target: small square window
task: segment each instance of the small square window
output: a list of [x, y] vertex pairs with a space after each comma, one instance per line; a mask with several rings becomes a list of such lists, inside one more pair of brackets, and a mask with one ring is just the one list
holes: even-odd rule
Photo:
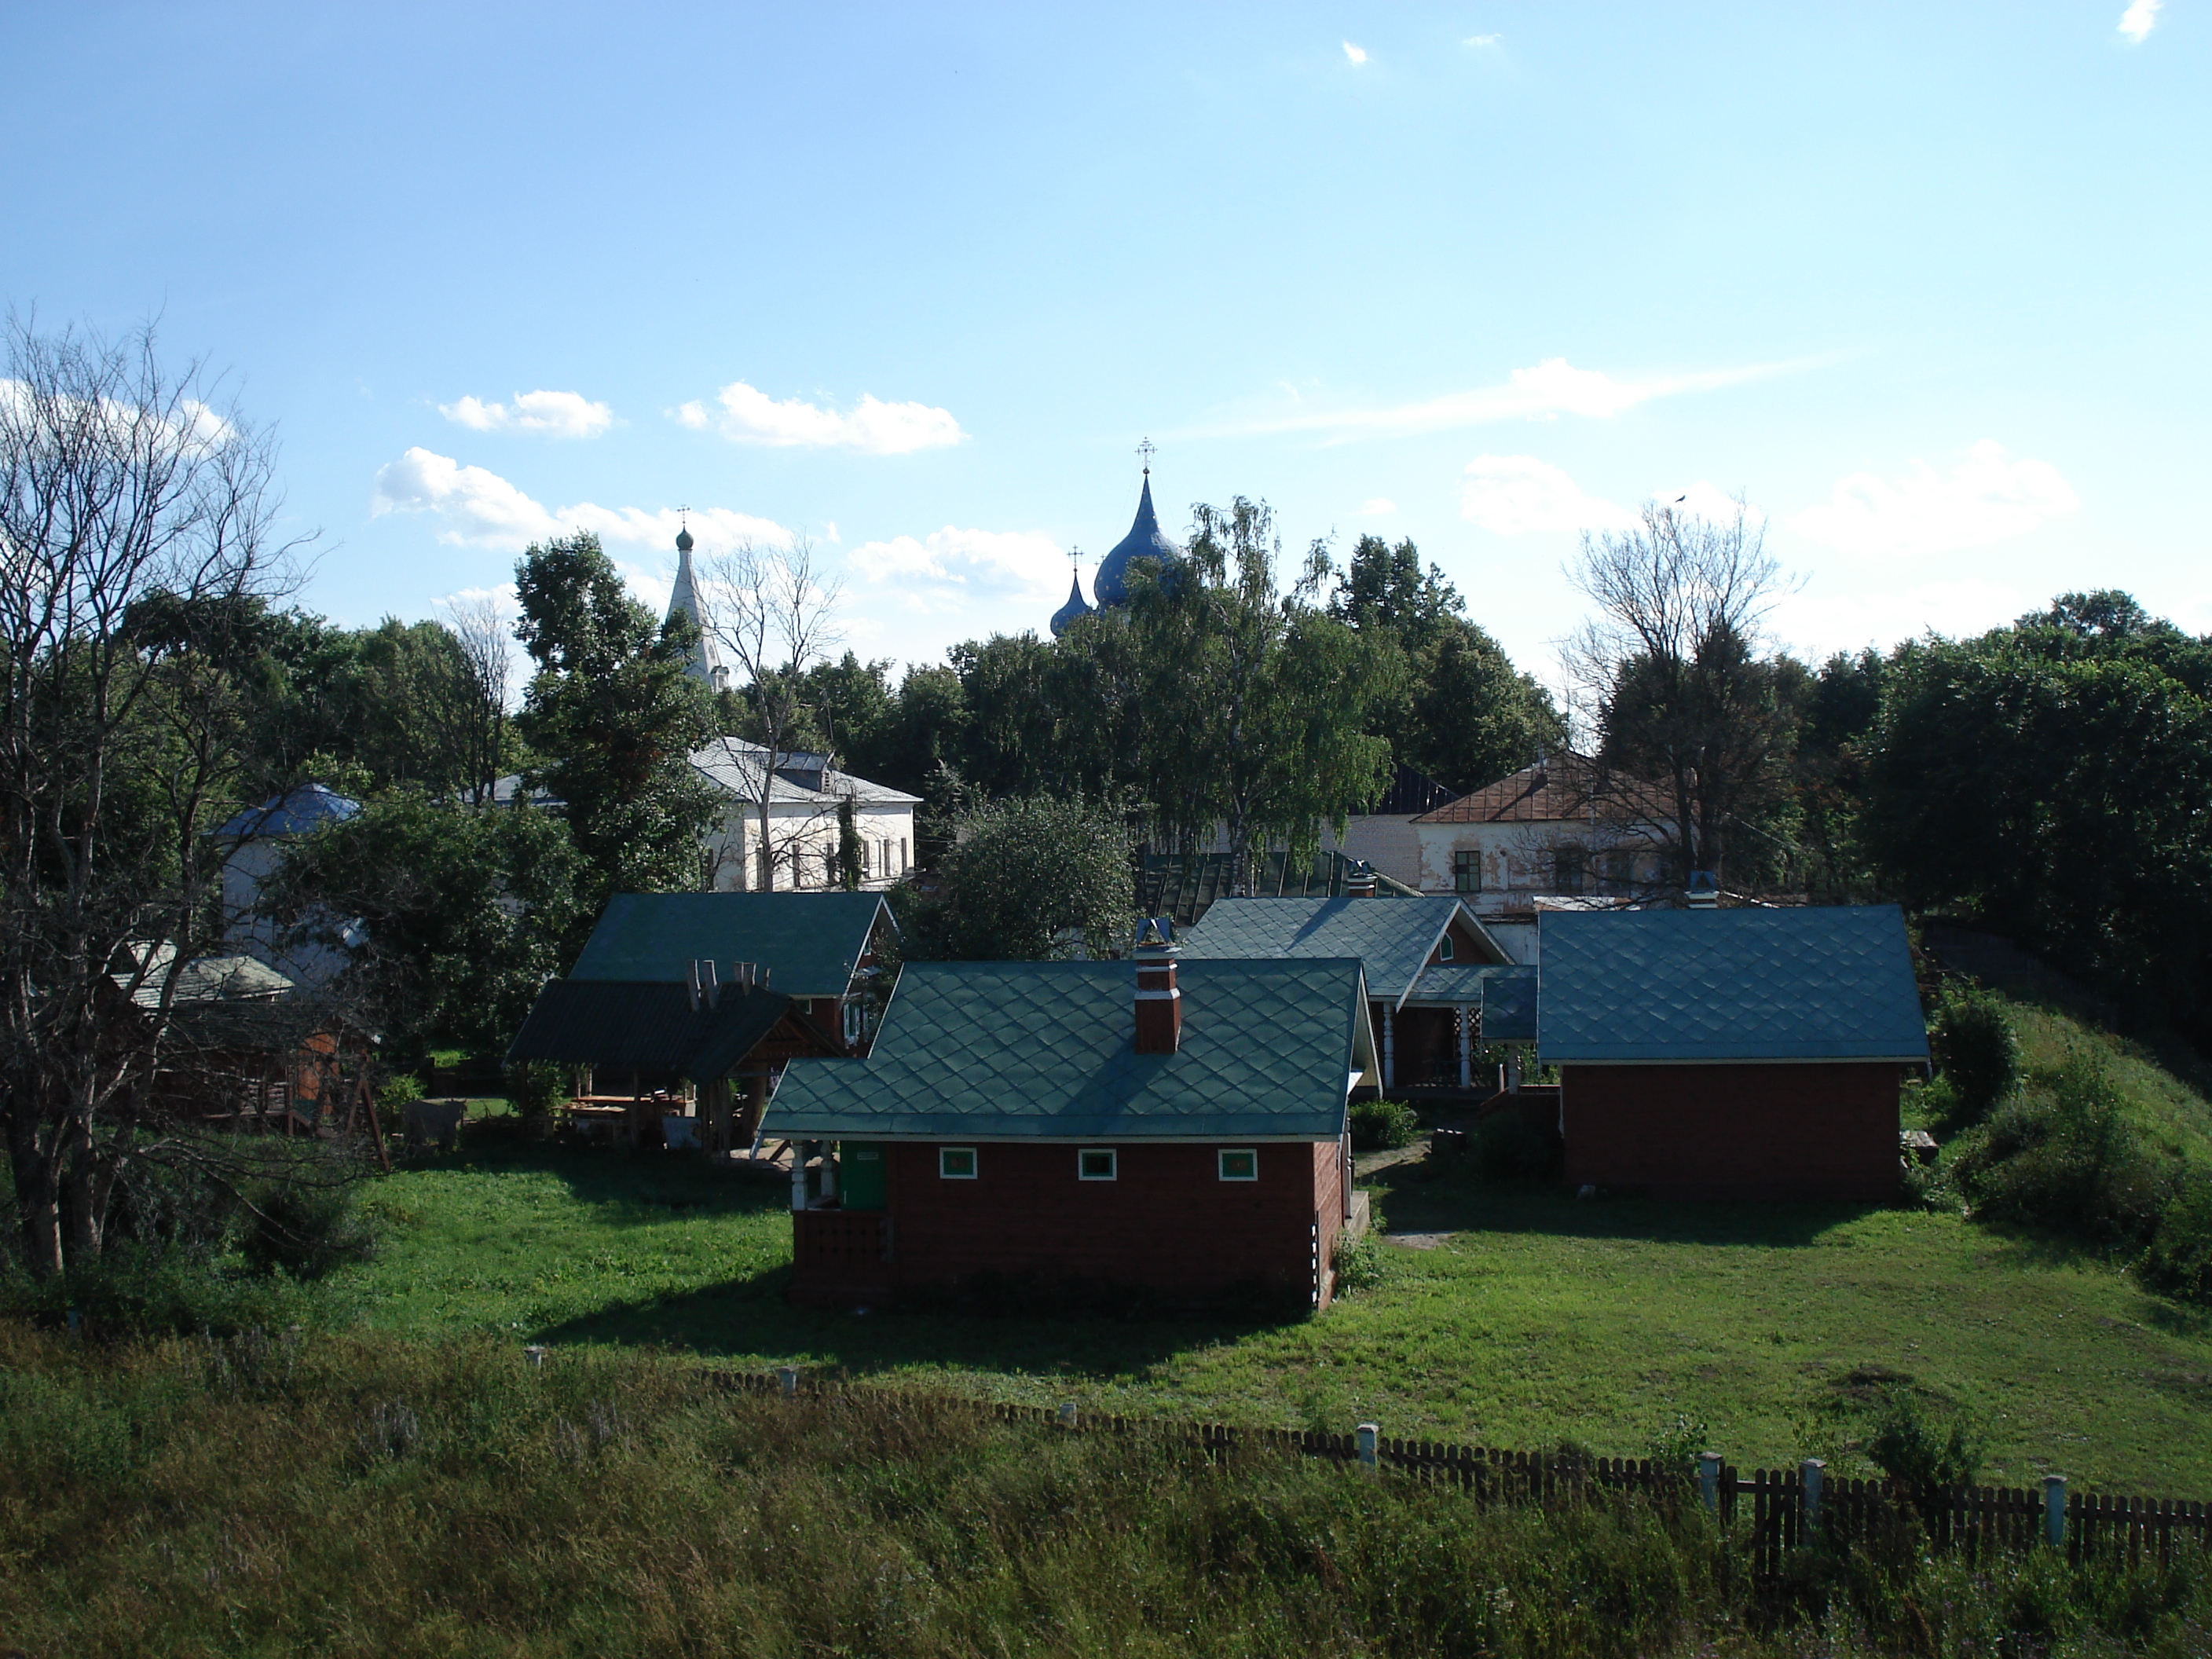
[[1224, 1149], [1218, 1152], [1218, 1177], [1223, 1182], [1255, 1182], [1257, 1178], [1256, 1151], [1250, 1149]]
[[1078, 1153], [1078, 1179], [1084, 1181], [1113, 1181], [1117, 1179], [1117, 1152], [1113, 1149], [1082, 1149]]
[[1479, 849], [1456, 850], [1453, 854], [1454, 890], [1460, 892], [1478, 892], [1481, 890], [1481, 856]]
[[941, 1178], [972, 1180], [977, 1177], [976, 1151], [971, 1147], [946, 1147], [939, 1149], [939, 1173]]

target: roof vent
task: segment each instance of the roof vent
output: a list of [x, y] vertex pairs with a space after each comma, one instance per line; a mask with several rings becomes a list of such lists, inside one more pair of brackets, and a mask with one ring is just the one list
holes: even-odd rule
[[1356, 897], [1371, 897], [1378, 895], [1378, 883], [1376, 874], [1370, 864], [1363, 861], [1354, 863], [1347, 873], [1346, 885], [1346, 896]]
[[1178, 950], [1173, 943], [1172, 921], [1165, 917], [1145, 918], [1138, 931], [1134, 950], [1136, 971], [1134, 1051], [1139, 1054], [1172, 1054], [1178, 1052], [1182, 1022], [1181, 995], [1177, 980]]
[[1693, 871], [1691, 874], [1686, 897], [1688, 908], [1698, 909], [1711, 909], [1717, 907], [1718, 891], [1715, 873], [1708, 871]]

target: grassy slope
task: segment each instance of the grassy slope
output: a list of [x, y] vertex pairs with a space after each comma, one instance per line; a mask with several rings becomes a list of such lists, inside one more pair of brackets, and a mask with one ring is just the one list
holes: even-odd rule
[[1822, 1447], [1810, 1414], [1854, 1369], [1880, 1364], [1986, 1413], [1996, 1433], [1989, 1478], [2017, 1483], [2052, 1468], [2099, 1486], [2179, 1496], [2212, 1495], [2212, 1317], [2148, 1297], [2098, 1257], [2033, 1238], [2003, 1237], [1948, 1216], [1877, 1211], [1607, 1204], [1420, 1181], [1415, 1164], [1385, 1170], [1374, 1184], [1395, 1230], [1451, 1235], [1434, 1249], [1390, 1249], [1385, 1279], [1312, 1322], [1263, 1328], [810, 1314], [783, 1306], [789, 1227], [779, 1182], [713, 1173], [678, 1160], [478, 1147], [384, 1182], [377, 1197], [401, 1224], [386, 1256], [343, 1287], [374, 1329], [488, 1331], [515, 1340], [661, 1345], [749, 1366], [794, 1358], [867, 1373], [934, 1378], [968, 1391], [1152, 1413], [1339, 1427], [1372, 1419], [1390, 1432], [1531, 1448], [1571, 1437], [1607, 1455], [1640, 1454], [1679, 1411], [1710, 1424], [1710, 1440], [1740, 1464], [1775, 1463]]
[[2212, 1164], [2212, 1105], [2203, 1091], [2212, 1082], [2212, 1070], [2192, 1056], [2113, 1035], [2057, 1005], [2040, 1001], [2015, 1001], [2013, 1018], [2031, 1082], [2056, 1073], [2071, 1048], [2084, 1048], [2098, 1056], [2121, 1091], [2128, 1115], [2156, 1146], [2199, 1163]]

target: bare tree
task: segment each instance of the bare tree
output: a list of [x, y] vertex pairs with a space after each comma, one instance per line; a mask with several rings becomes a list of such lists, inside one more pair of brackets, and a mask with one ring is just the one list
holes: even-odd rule
[[513, 630], [489, 595], [471, 599], [456, 599], [447, 603], [447, 625], [459, 641], [468, 678], [467, 724], [462, 749], [469, 768], [469, 798], [480, 805], [489, 801], [502, 767], [506, 749], [506, 721], [514, 685]]
[[180, 975], [220, 927], [221, 847], [207, 833], [235, 810], [243, 766], [242, 702], [220, 661], [225, 643], [283, 584], [289, 548], [273, 544], [272, 446], [234, 412], [210, 407], [197, 367], [173, 377], [159, 365], [150, 330], [114, 345], [75, 331], [51, 337], [11, 316], [0, 384], [0, 1097], [26, 1267], [42, 1279], [100, 1254], [110, 1192], [126, 1164], [168, 1152], [149, 1111]]
[[1764, 653], [1767, 613], [1796, 586], [1763, 548], [1763, 526], [1739, 498], [1730, 518], [1717, 522], [1656, 503], [1647, 504], [1635, 528], [1583, 536], [1580, 561], [1568, 574], [1596, 609], [1562, 652], [1578, 717], [1602, 735], [1601, 759], [1657, 777], [1673, 795], [1678, 875], [1723, 870], [1730, 822], [1765, 784], [1771, 763], [1786, 752], [1790, 725], [1775, 707], [1775, 677]]
[[760, 890], [772, 890], [778, 863], [795, 864], [803, 849], [818, 841], [828, 809], [777, 834], [773, 816], [773, 794], [777, 775], [798, 757], [797, 741], [812, 727], [801, 693], [802, 675], [840, 641], [834, 617], [842, 584], [823, 569], [811, 543], [799, 538], [783, 546], [762, 547], [749, 542], [707, 560], [707, 579], [699, 594], [702, 628], [720, 645], [731, 669], [746, 683], [738, 694], [746, 702], [763, 754], [750, 805], [757, 812], [760, 836], [752, 851], [752, 879]]

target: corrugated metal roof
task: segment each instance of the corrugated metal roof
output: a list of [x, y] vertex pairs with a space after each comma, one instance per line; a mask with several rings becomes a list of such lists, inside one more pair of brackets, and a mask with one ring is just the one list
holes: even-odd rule
[[[794, 1007], [794, 999], [772, 991], [724, 987], [714, 1006], [692, 1007], [687, 987], [665, 983], [569, 979], [545, 983], [507, 1054], [507, 1062], [547, 1061], [678, 1074], [703, 1084], [726, 1076]], [[824, 1035], [824, 1048], [836, 1048]]]
[[1358, 957], [1372, 994], [1395, 1006], [1405, 1001], [1455, 914], [1502, 963], [1510, 958], [1459, 897], [1453, 895], [1425, 895], [1383, 902], [1370, 897], [1302, 898], [1229, 897], [1218, 900], [1179, 941], [1187, 959]]
[[1537, 1047], [1543, 1062], [1748, 1060], [1925, 1060], [1928, 1049], [1903, 917], [1896, 906], [1542, 913]]
[[[918, 802], [921, 798], [835, 769], [824, 769], [828, 757], [788, 753], [783, 755], [784, 765], [771, 780], [771, 803], [799, 803], [831, 811], [847, 795], [860, 805], [891, 805]], [[761, 773], [769, 752], [764, 748], [737, 738], [723, 738], [690, 755], [690, 763], [712, 782], [748, 801], [757, 801]], [[822, 787], [812, 789], [785, 775], [793, 770], [822, 774]]]
[[347, 820], [362, 811], [360, 804], [318, 784], [307, 782], [238, 814], [211, 833], [217, 837], [243, 839], [283, 836], [311, 833], [331, 823]]
[[1134, 1052], [1134, 969], [1130, 963], [921, 963], [907, 964], [868, 1059], [793, 1063], [769, 1108], [763, 1133], [774, 1138], [1334, 1139], [1344, 1128], [1347, 1077], [1366, 1064], [1364, 988], [1356, 959], [1182, 962], [1178, 971], [1183, 1012], [1180, 1051], [1170, 1056]]
[[1537, 1040], [1540, 972], [1534, 965], [1516, 964], [1485, 981], [1480, 1030], [1484, 1042], [1534, 1042]]
[[879, 918], [891, 927], [889, 910], [879, 894], [829, 892], [620, 894], [611, 898], [570, 975], [571, 979], [684, 983], [692, 961], [712, 960], [726, 980], [734, 963], [750, 962], [769, 971], [769, 988], [799, 998], [844, 996]]

